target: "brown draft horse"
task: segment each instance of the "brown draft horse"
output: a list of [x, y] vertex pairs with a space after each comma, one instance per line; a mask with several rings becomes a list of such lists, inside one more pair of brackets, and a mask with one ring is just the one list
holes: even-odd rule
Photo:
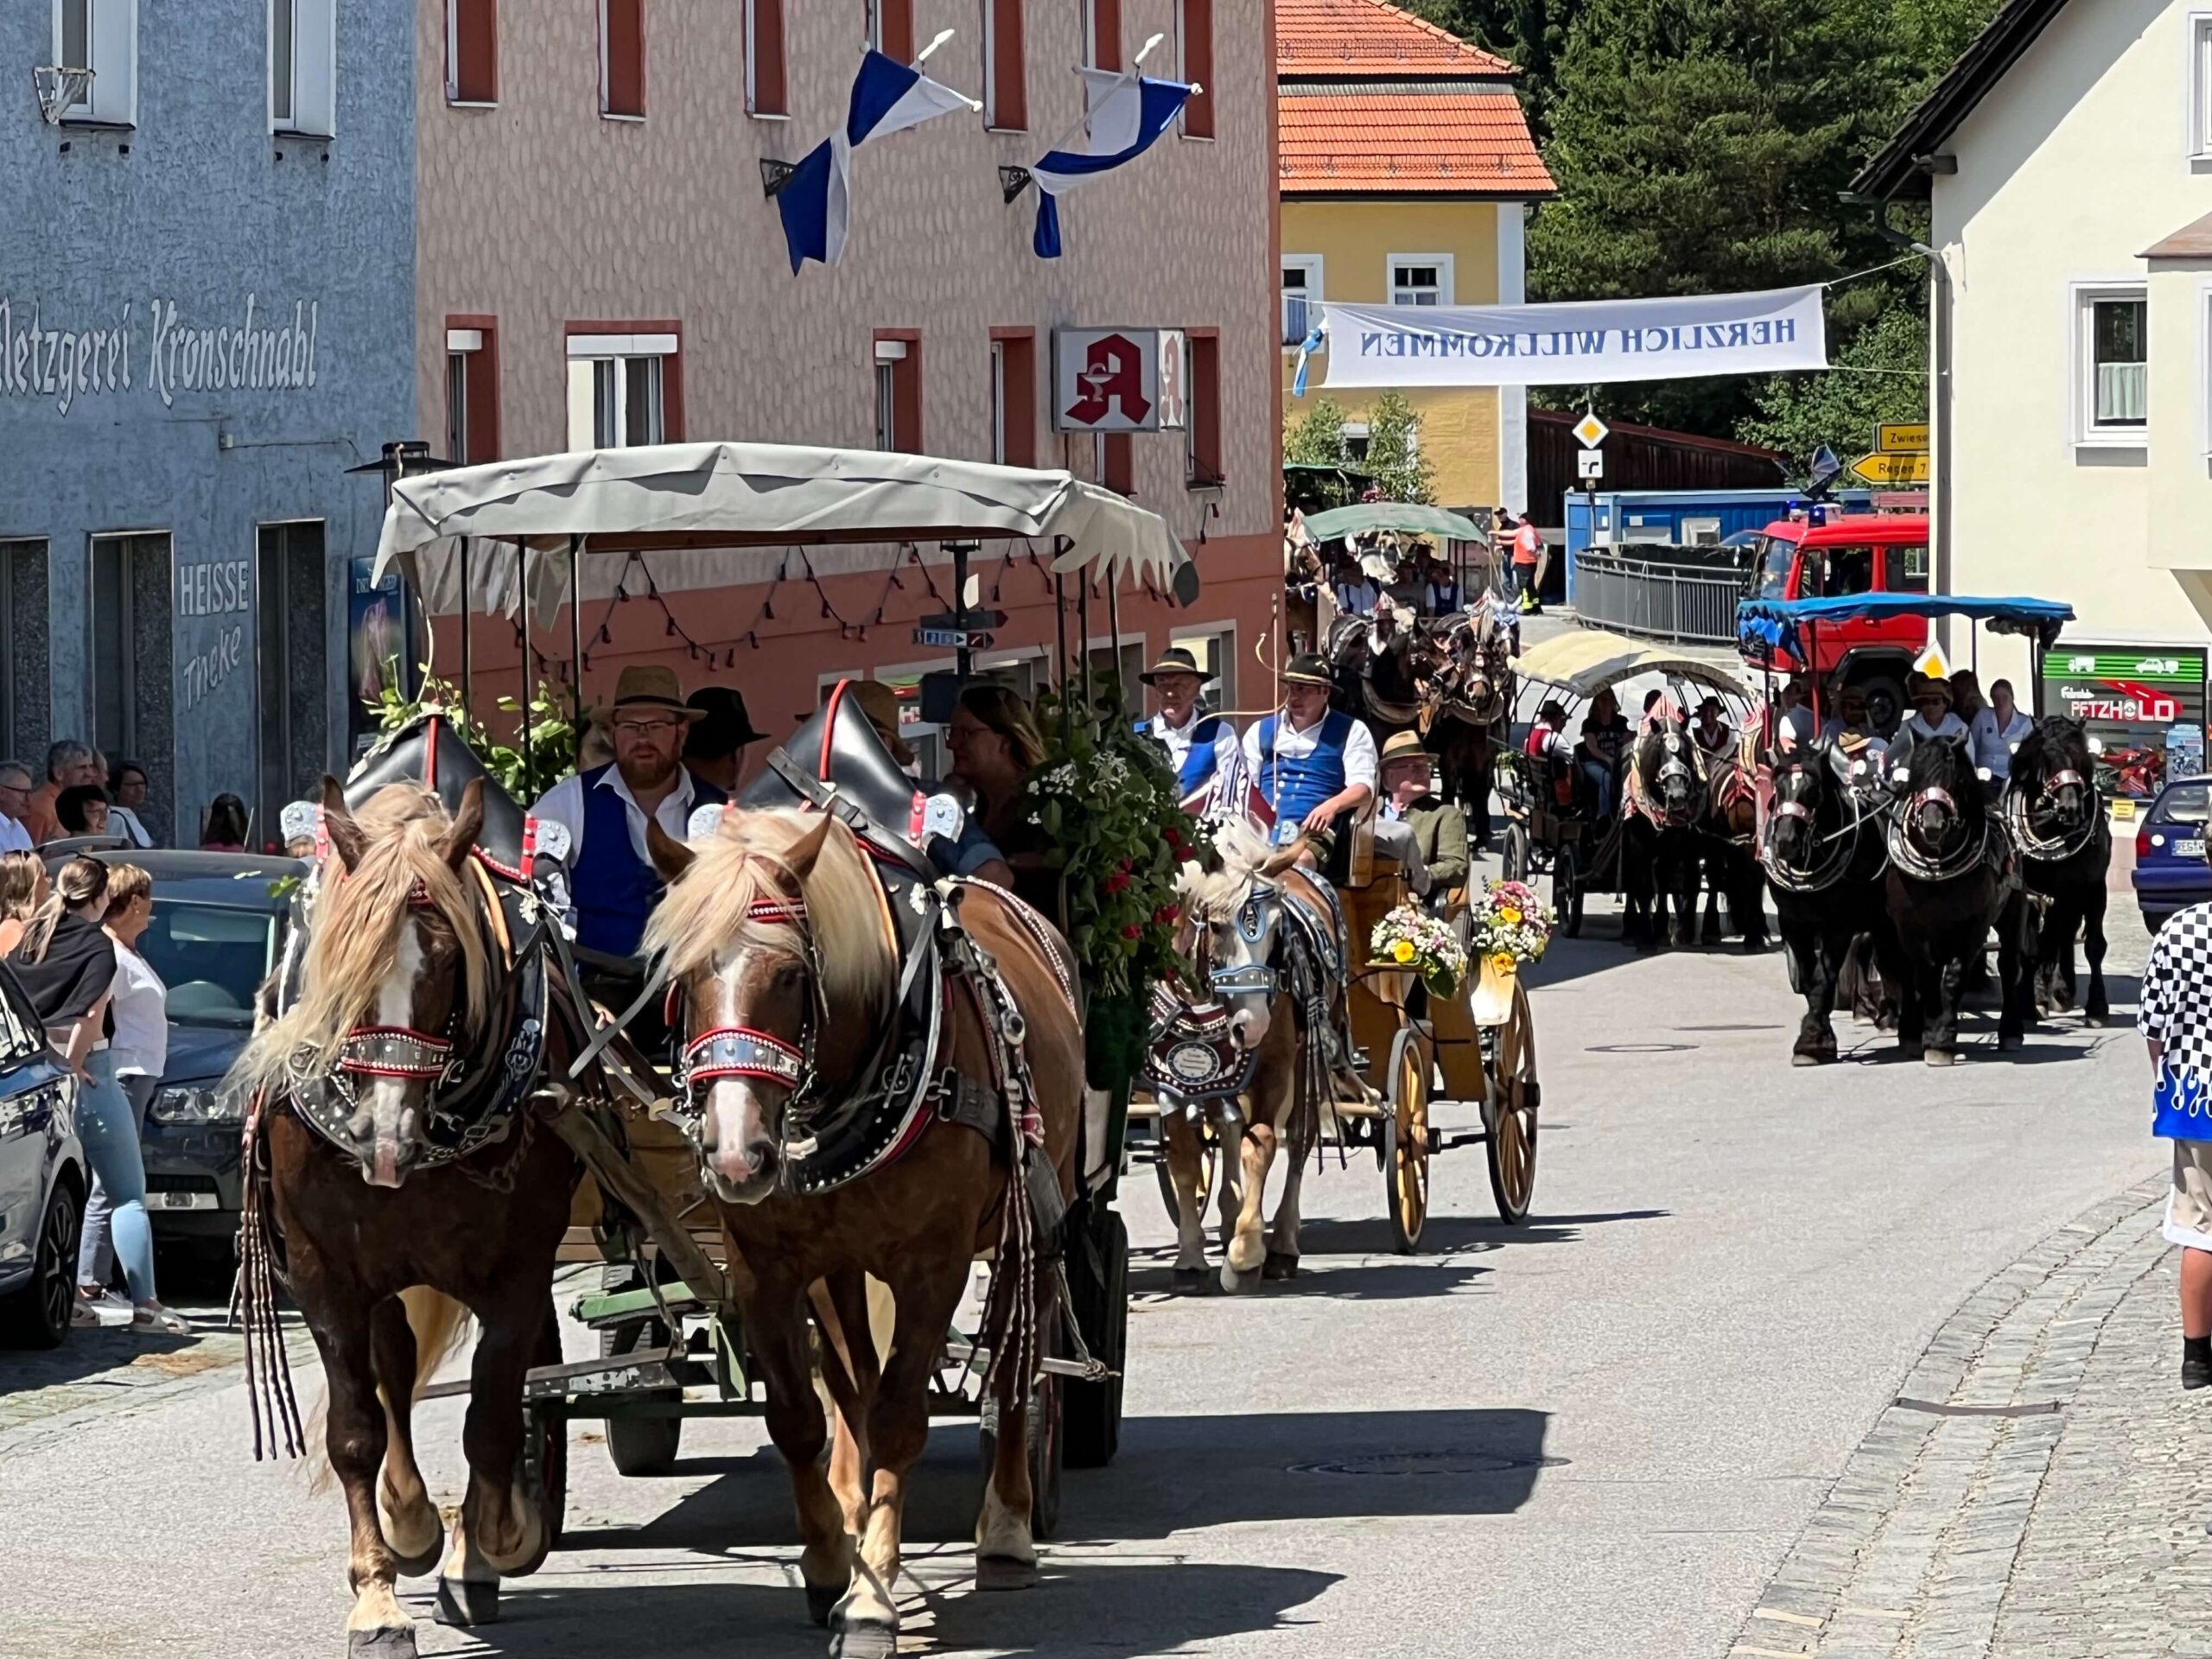
[[[1007, 1163], [983, 1135], [932, 1111], [903, 1152], [846, 1184], [805, 1194], [786, 1179], [816, 1114], [874, 1083], [858, 1075], [896, 1014], [898, 967], [881, 887], [855, 834], [833, 814], [729, 809], [715, 836], [687, 846], [649, 830], [652, 856], [670, 886], [645, 941], [685, 999], [688, 1052], [721, 1058], [693, 1068], [687, 1099], [709, 1189], [719, 1203], [745, 1335], [766, 1384], [766, 1427], [789, 1466], [804, 1548], [800, 1562], [811, 1616], [833, 1624], [832, 1654], [852, 1659], [895, 1652], [902, 1519], [910, 1473], [927, 1439], [930, 1385], [975, 1258], [1001, 1242], [1001, 1208], [1014, 1201]], [[985, 883], [959, 887], [958, 924], [990, 957], [1027, 1028], [1021, 1042], [1043, 1146], [1064, 1200], [1072, 1198], [1075, 1134], [1085, 1078], [1084, 1046], [1065, 945], [1015, 899]], [[994, 1366], [1001, 1432], [976, 1531], [978, 1588], [1025, 1588], [1037, 1580], [1027, 1443], [1031, 1376], [1010, 1363]], [[995, 1040], [974, 988], [953, 976], [944, 988], [946, 1038], [937, 1063], [971, 1080], [997, 1077]], [[810, 1308], [824, 1336], [820, 1371], [858, 1454], [824, 1466], [829, 1429], [817, 1396], [807, 1323]], [[887, 1288], [895, 1311], [887, 1358], [866, 1339], [868, 1279]], [[1049, 1333], [1059, 1318], [1048, 1268], [1036, 1288], [1038, 1329]], [[1001, 1087], [994, 1103], [1002, 1122], [1010, 1111]]]
[[[395, 1578], [440, 1572], [439, 1619], [467, 1625], [496, 1618], [499, 1577], [531, 1573], [541, 1564], [559, 1528], [557, 1476], [524, 1470], [524, 1371], [560, 1357], [549, 1285], [579, 1169], [564, 1144], [518, 1110], [505, 1141], [442, 1163], [427, 1155], [433, 1096], [457, 1058], [473, 1077], [498, 1062], [510, 1034], [500, 1030], [499, 909], [471, 853], [483, 818], [482, 784], [473, 782], [451, 818], [434, 794], [409, 785], [388, 785], [353, 818], [334, 779], [325, 779], [325, 821], [334, 853], [315, 900], [296, 1004], [256, 1037], [235, 1066], [230, 1084], [263, 1099], [257, 1128], [267, 1147], [270, 1199], [293, 1294], [322, 1357], [327, 1384], [327, 1454], [344, 1489], [351, 1527], [349, 1652], [356, 1659], [412, 1659], [415, 1630], [394, 1594]], [[480, 1326], [464, 1437], [471, 1478], [442, 1571], [442, 1523], [414, 1458], [410, 1408], [419, 1387], [473, 1315]], [[302, 1091], [340, 1103], [327, 1135], [303, 1118]]]

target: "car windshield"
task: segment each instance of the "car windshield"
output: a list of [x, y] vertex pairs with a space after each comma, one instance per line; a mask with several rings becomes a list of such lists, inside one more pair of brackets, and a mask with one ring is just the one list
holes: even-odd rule
[[2165, 791], [2158, 804], [2155, 815], [2159, 821], [2202, 825], [2212, 816], [2212, 785], [2198, 783], [2175, 785]]
[[156, 890], [151, 918], [137, 947], [162, 978], [168, 990], [168, 1014], [172, 1024], [246, 1030], [252, 1026], [256, 993], [271, 966], [276, 915], [264, 909], [164, 899]]
[[1798, 550], [1798, 543], [1781, 537], [1769, 537], [1762, 557], [1757, 597], [1770, 600], [1783, 600], [1788, 597], [1788, 585]]

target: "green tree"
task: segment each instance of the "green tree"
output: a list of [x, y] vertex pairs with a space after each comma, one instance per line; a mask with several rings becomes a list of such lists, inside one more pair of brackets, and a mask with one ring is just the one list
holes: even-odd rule
[[1567, 41], [1573, 0], [1405, 0], [1405, 10], [1512, 62], [1521, 72], [1521, 93], [1534, 131], [1540, 143], [1547, 134], [1556, 61]]
[[1929, 332], [1925, 315], [1899, 306], [1859, 332], [1833, 359], [1834, 365], [1829, 372], [1774, 376], [1757, 395], [1755, 412], [1745, 420], [1737, 435], [1744, 441], [1783, 451], [1800, 470], [1818, 446], [1827, 444], [1847, 461], [1872, 443], [1874, 426], [1879, 423], [1925, 421], [1928, 417]]
[[1403, 395], [1395, 390], [1382, 393], [1369, 413], [1368, 452], [1363, 464], [1387, 500], [1427, 504], [1433, 502], [1433, 467], [1419, 448], [1420, 418]]
[[1344, 429], [1345, 418], [1342, 408], [1326, 396], [1317, 398], [1305, 415], [1287, 420], [1283, 442], [1283, 461], [1319, 466], [1347, 467], [1351, 464]]

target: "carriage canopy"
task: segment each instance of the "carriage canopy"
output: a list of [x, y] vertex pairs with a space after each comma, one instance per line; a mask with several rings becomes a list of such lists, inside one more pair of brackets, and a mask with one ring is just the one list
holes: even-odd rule
[[2031, 598], [1929, 594], [1879, 591], [1796, 601], [1743, 600], [1738, 607], [1738, 636], [1743, 645], [1751, 649], [1779, 648], [1796, 656], [1800, 652], [1801, 627], [1863, 620], [1884, 620], [1904, 617], [1962, 617], [1986, 624], [1995, 632], [2025, 635], [2047, 650], [2075, 613], [2063, 602]]
[[1488, 542], [1487, 533], [1466, 517], [1421, 504], [1364, 502], [1306, 516], [1304, 525], [1310, 537], [1317, 543], [1383, 531], [1471, 542]]
[[1514, 663], [1518, 678], [1546, 684], [1586, 701], [1601, 690], [1645, 676], [1657, 676], [1697, 684], [1739, 699], [1746, 696], [1743, 683], [1726, 665], [1674, 653], [1598, 629], [1578, 629], [1529, 646]]

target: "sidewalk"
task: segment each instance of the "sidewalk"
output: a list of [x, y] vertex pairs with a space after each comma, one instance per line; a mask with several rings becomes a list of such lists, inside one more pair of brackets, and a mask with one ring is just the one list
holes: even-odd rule
[[2179, 1391], [2174, 1253], [2158, 1235], [2167, 1182], [2162, 1174], [2090, 1211], [1986, 1285], [1948, 1320], [1854, 1455], [1745, 1624], [1730, 1653], [1740, 1659], [1930, 1659], [1936, 1655], [2015, 1659], [2142, 1659], [2158, 1655], [2212, 1655], [2212, 1469], [2205, 1459], [2209, 1398]]

